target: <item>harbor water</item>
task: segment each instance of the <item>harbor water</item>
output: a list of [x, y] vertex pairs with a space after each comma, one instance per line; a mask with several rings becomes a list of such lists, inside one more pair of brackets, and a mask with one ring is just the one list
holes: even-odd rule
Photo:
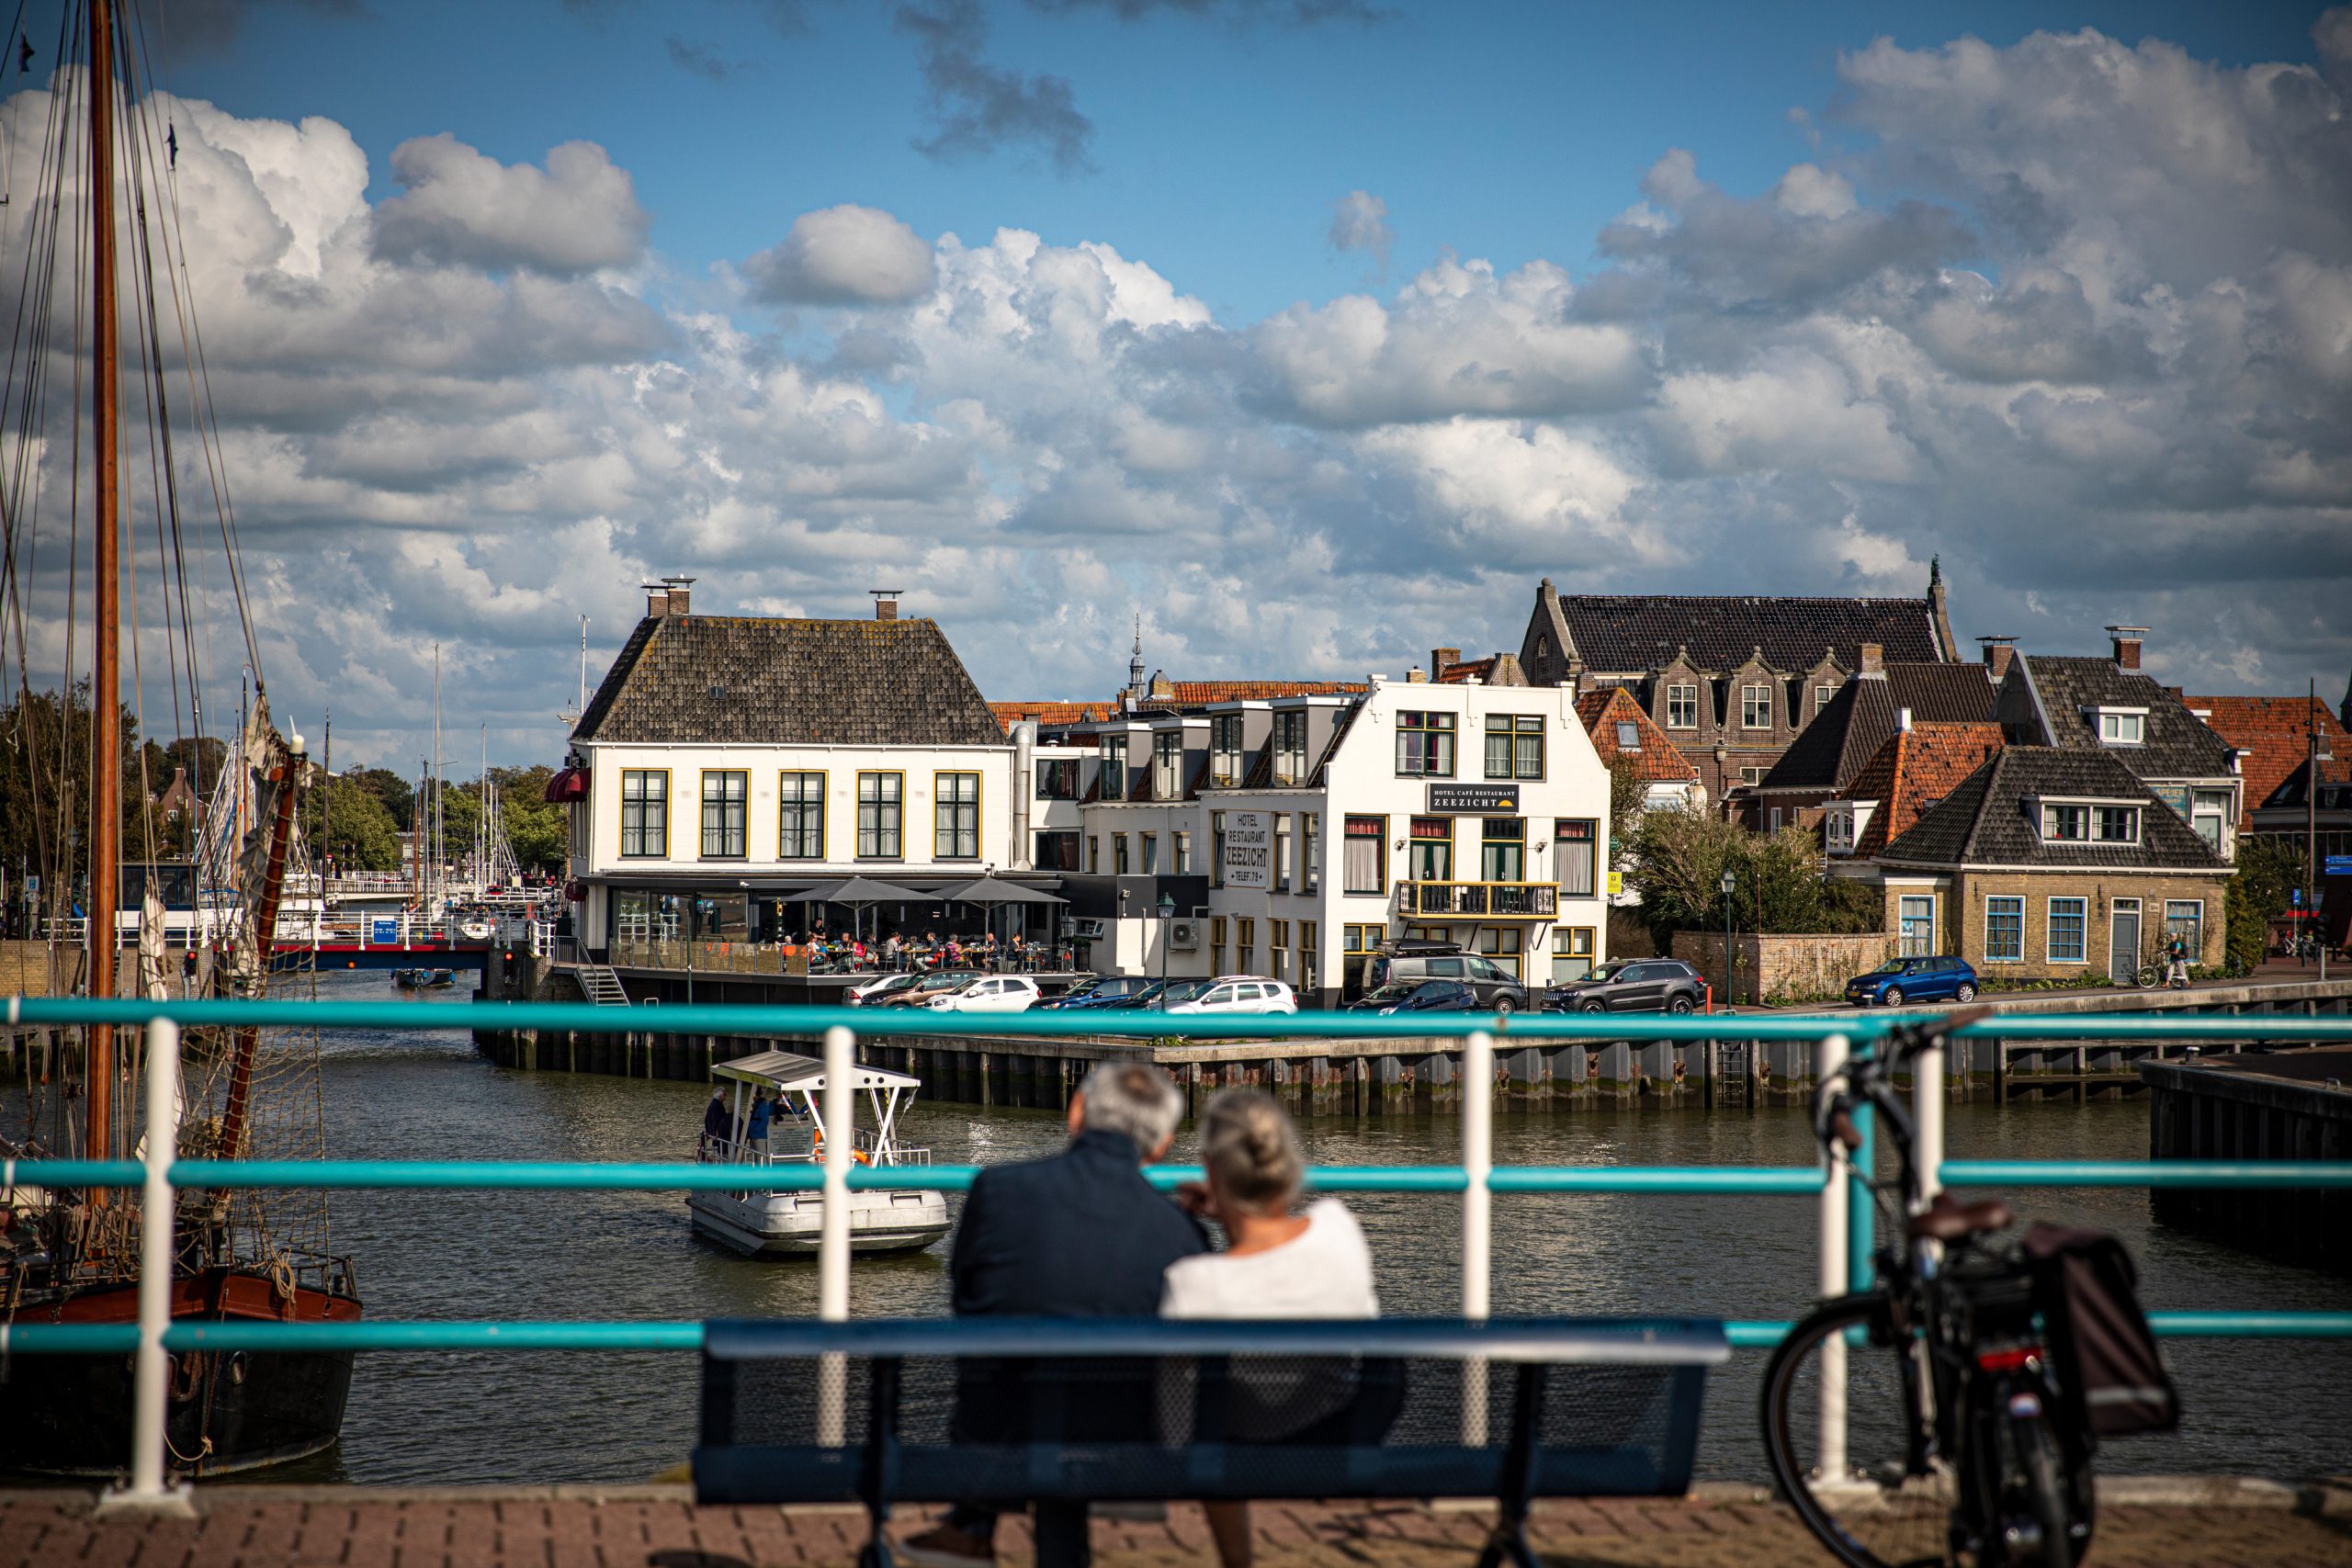
[[[747, 1260], [693, 1238], [679, 1192], [356, 1192], [334, 1196], [334, 1250], [352, 1255], [371, 1318], [680, 1318], [814, 1314], [818, 1281], [810, 1262]], [[684, 1461], [693, 1443], [697, 1381], [694, 1358], [678, 1352], [384, 1353], [360, 1357], [340, 1449], [266, 1478], [385, 1483], [640, 1482]], [[1814, 1201], [1801, 1197], [1519, 1196], [1495, 1200], [1493, 1303], [1497, 1314], [1692, 1314], [1756, 1319], [1795, 1316], [1814, 1292]], [[502, 1069], [477, 1056], [464, 1030], [330, 1033], [322, 1048], [329, 1149], [341, 1157], [664, 1160], [690, 1157], [707, 1091], [693, 1084]], [[2177, 1339], [2167, 1344], [2187, 1413], [2182, 1433], [2110, 1442], [2101, 1462], [2110, 1472], [2312, 1475], [2352, 1468], [2352, 1344]], [[2011, 1194], [2022, 1213], [2119, 1232], [2139, 1258], [2151, 1309], [2345, 1310], [2352, 1285], [2312, 1270], [2261, 1261], [2152, 1223], [2145, 1192], [2121, 1190]], [[1497, 1163], [1793, 1165], [1814, 1156], [1803, 1111], [1770, 1108], [1747, 1114], [1601, 1111], [1498, 1122]], [[2148, 1135], [2144, 1100], [1951, 1107], [1948, 1138], [1954, 1158], [2144, 1158]], [[1385, 1311], [1444, 1314], [1459, 1305], [1459, 1201], [1449, 1194], [1351, 1196], [1371, 1244]], [[1006, 1161], [1052, 1152], [1065, 1138], [1059, 1114], [917, 1102], [901, 1134], [944, 1163]], [[1312, 1162], [1429, 1165], [1459, 1157], [1453, 1122], [1416, 1119], [1311, 1121], [1301, 1127]], [[1742, 1351], [1710, 1387], [1702, 1472], [1726, 1480], [1761, 1477], [1754, 1398], [1762, 1354]], [[855, 1315], [933, 1314], [946, 1310], [946, 1244], [917, 1255], [856, 1260], [851, 1306]], [[323, 976], [322, 998], [389, 994], [382, 976]], [[1189, 1126], [1171, 1158], [1192, 1154]]]

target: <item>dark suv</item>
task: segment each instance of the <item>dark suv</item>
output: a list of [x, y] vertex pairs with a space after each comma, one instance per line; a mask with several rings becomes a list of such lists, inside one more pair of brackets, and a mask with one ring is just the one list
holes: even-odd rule
[[1672, 958], [1646, 958], [1610, 962], [1583, 978], [1554, 986], [1546, 990], [1544, 1003], [1547, 1010], [1592, 1012], [1610, 1011], [1659, 1011], [1683, 1015], [1699, 1010], [1706, 1000], [1706, 982], [1690, 964]]
[[1534, 1005], [1524, 983], [1487, 958], [1452, 944], [1409, 942], [1381, 949], [1367, 963], [1364, 985], [1367, 991], [1399, 984], [1432, 980], [1453, 980], [1467, 984], [1482, 1010], [1506, 1014]]

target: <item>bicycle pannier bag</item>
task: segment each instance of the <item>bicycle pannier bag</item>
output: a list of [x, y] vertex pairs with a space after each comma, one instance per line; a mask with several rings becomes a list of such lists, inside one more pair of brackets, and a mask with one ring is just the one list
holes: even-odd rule
[[2037, 1224], [2028, 1232], [2024, 1250], [2034, 1270], [2036, 1304], [2042, 1314], [2063, 1393], [2081, 1430], [2104, 1438], [2173, 1430], [2179, 1419], [2177, 1396], [2136, 1294], [2136, 1269], [2120, 1239], [2101, 1232]]

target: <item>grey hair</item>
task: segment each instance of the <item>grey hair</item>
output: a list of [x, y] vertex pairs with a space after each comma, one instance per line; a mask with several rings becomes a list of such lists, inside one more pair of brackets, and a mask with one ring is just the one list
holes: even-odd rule
[[1221, 1092], [1210, 1102], [1202, 1122], [1202, 1162], [1219, 1190], [1254, 1212], [1281, 1212], [1297, 1191], [1303, 1180], [1304, 1162], [1290, 1119], [1275, 1100], [1261, 1090], [1237, 1088]]
[[1136, 1144], [1139, 1159], [1150, 1157], [1171, 1137], [1183, 1111], [1182, 1094], [1168, 1072], [1144, 1062], [1098, 1064], [1082, 1082], [1082, 1130], [1115, 1132]]

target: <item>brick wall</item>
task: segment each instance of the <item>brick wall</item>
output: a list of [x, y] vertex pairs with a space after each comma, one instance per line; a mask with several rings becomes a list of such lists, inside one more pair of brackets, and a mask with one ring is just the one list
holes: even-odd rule
[[[2166, 901], [2191, 901], [2202, 904], [2202, 941], [2191, 962], [2211, 967], [2222, 962], [2224, 877], [2097, 871], [2034, 872], [1962, 872], [1939, 915], [1940, 946], [1948, 952], [1956, 934], [1960, 953], [1977, 968], [1988, 989], [2006, 977], [2034, 980], [2112, 973], [2109, 964], [2116, 900], [2139, 899], [2141, 913], [2139, 957], [2154, 957], [2164, 938]], [[2023, 958], [2016, 962], [1988, 960], [1985, 949], [1985, 897], [2018, 896], [2024, 899]], [[2049, 900], [2052, 897], [2080, 897], [2086, 900], [2085, 953], [2083, 962], [2053, 962], [2049, 955]]]
[[[1805, 999], [1840, 995], [1848, 979], [1872, 969], [1894, 952], [1895, 939], [1888, 932], [1856, 934], [1734, 934], [1733, 1003], [1752, 1005], [1768, 998]], [[1673, 935], [1673, 955], [1693, 964], [1722, 993], [1724, 938], [1722, 933], [1682, 931]]]

